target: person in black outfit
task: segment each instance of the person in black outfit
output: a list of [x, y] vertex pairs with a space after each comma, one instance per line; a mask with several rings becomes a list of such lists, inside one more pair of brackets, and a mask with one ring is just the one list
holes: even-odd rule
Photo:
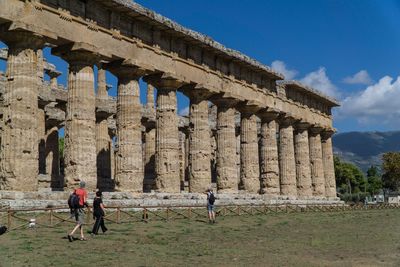
[[97, 235], [100, 227], [101, 227], [103, 233], [104, 233], [108, 230], [105, 225], [104, 223], [105, 209], [102, 200], [102, 193], [101, 191], [97, 191], [93, 203], [93, 219], [95, 219], [96, 220], [93, 226], [92, 233], [92, 235]]

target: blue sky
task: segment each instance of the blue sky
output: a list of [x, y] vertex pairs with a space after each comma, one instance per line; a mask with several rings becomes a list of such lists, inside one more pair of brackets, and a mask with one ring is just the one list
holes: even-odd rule
[[[302, 1], [288, 0], [271, 1], [267, 0], [206, 0], [198, 1], [176, 0], [137, 0], [137, 2], [185, 26], [210, 36], [226, 46], [240, 51], [267, 65], [272, 66], [289, 78], [299, 80], [340, 100], [343, 105], [334, 111], [334, 125], [340, 132], [355, 131], [377, 131], [400, 130], [400, 109], [398, 104], [400, 97], [399, 61], [400, 57], [400, 1], [388, 0], [306, 0]], [[50, 56], [47, 50], [45, 56], [66, 74], [67, 65], [59, 59]], [[185, 97], [179, 96], [178, 101], [180, 112], [189, 104]], [[108, 82], [114, 86], [113, 94], [115, 94], [116, 78], [108, 74]], [[60, 83], [65, 83], [66, 75], [62, 75]], [[2, 62], [0, 69], [4, 70], [5, 66]]]

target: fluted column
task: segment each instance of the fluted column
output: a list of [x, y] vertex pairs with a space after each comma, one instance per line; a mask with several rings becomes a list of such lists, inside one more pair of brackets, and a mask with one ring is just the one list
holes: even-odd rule
[[112, 189], [111, 172], [111, 147], [112, 145], [108, 129], [108, 123], [107, 119], [104, 119], [96, 123], [96, 142], [97, 164], [97, 187], [101, 190], [108, 190]]
[[321, 138], [320, 134], [322, 130], [322, 128], [318, 126], [314, 126], [310, 128], [309, 134], [310, 158], [311, 175], [313, 190], [313, 196], [325, 196], [325, 185], [324, 170], [322, 158], [322, 151]]
[[295, 124], [295, 153], [296, 169], [297, 185], [297, 189], [298, 197], [308, 197], [312, 196], [312, 190], [311, 175], [310, 164], [309, 143], [308, 130], [310, 126], [308, 123], [300, 122]]
[[135, 67], [115, 63], [117, 64], [107, 66], [109, 70], [118, 77], [117, 115], [116, 113], [117, 129], [117, 149], [115, 157], [116, 164], [115, 185], [115, 189], [118, 191], [142, 192], [144, 176], [143, 165], [141, 119], [140, 88], [138, 79], [146, 72]]
[[[111, 177], [111, 153], [112, 141], [109, 133], [108, 126], [108, 120], [109, 114], [98, 112], [96, 115], [96, 144], [97, 166], [97, 188], [104, 191], [107, 190], [112, 190], [114, 186]], [[103, 66], [99, 64], [98, 72], [96, 101], [101, 103], [105, 100], [109, 99], [107, 86], [106, 81], [106, 72]]]
[[50, 78], [50, 88], [53, 89], [57, 89], [58, 87], [58, 81], [57, 79], [59, 75], [60, 77], [61, 73], [56, 72], [58, 73], [53, 73], [49, 74]]
[[46, 174], [51, 176], [51, 181], [51, 185], [50, 185], [52, 189], [62, 189], [64, 186], [64, 180], [60, 173], [60, 169], [59, 146], [59, 134], [57, 126], [46, 126], [46, 147], [45, 151], [46, 159]]
[[3, 96], [3, 128], [1, 133], [0, 156], [0, 190], [31, 191], [36, 191], [38, 184], [37, 176], [38, 174], [38, 137], [37, 133], [38, 121], [38, 91], [40, 82], [37, 51], [44, 43], [41, 37], [22, 32], [12, 32], [8, 33], [1, 33], [0, 38], [9, 46], [6, 76], [7, 79]]
[[189, 184], [189, 191], [195, 193], [202, 193], [211, 185], [211, 153], [210, 130], [208, 115], [208, 103], [207, 99], [208, 95], [206, 91], [200, 91], [202, 90], [195, 91], [196, 89], [187, 94], [190, 98], [189, 121], [190, 119], [189, 128]]
[[184, 84], [172, 77], [165, 74], [146, 77], [146, 81], [157, 88], [156, 113], [156, 143], [155, 166], [156, 174], [155, 187], [158, 192], [173, 193], [178, 193], [181, 191], [181, 187], [179, 169], [179, 136], [177, 110], [177, 105], [176, 90]]
[[147, 84], [147, 93], [146, 97], [147, 101], [146, 105], [148, 109], [153, 110], [154, 110], [154, 89], [153, 85], [149, 84]]
[[238, 108], [241, 113], [240, 141], [240, 188], [245, 191], [249, 193], [260, 193], [260, 177], [259, 154], [258, 145], [257, 122], [257, 117], [254, 113], [259, 109], [255, 106], [239, 105]]
[[155, 164], [156, 138], [156, 130], [153, 126], [146, 128], [145, 139], [145, 179], [147, 180], [147, 184], [152, 185], [154, 181], [155, 177]]
[[296, 169], [294, 149], [293, 130], [293, 124], [296, 120], [290, 116], [286, 116], [279, 120], [279, 155], [280, 177], [280, 182], [281, 194], [290, 197], [297, 197], [296, 178]]
[[327, 197], [331, 198], [335, 198], [337, 197], [336, 190], [336, 184], [334, 166], [333, 154], [332, 143], [332, 138], [331, 138], [334, 133], [334, 129], [327, 129], [329, 130], [325, 130], [321, 133], [322, 143], [322, 153], [324, 170], [325, 182], [325, 193]]
[[69, 46], [56, 48], [52, 51], [54, 54], [59, 55], [69, 63], [68, 89], [66, 119], [65, 128], [65, 146], [64, 150], [65, 174], [65, 180], [68, 188], [74, 188], [78, 185], [79, 181], [85, 181], [88, 189], [93, 191], [97, 185], [96, 150], [96, 138], [95, 133], [96, 129], [94, 75], [93, 66], [98, 59], [92, 52], [81, 50], [78, 44], [77, 48]]
[[238, 192], [238, 186], [239, 182], [237, 166], [236, 151], [237, 142], [235, 132], [235, 110], [234, 106], [235, 102], [230, 99], [221, 99], [214, 101], [218, 108], [217, 109], [217, 187], [219, 192], [224, 193], [234, 193]]
[[[46, 174], [46, 153], [45, 149], [46, 145], [46, 122], [45, 111], [39, 107], [38, 112], [38, 116], [37, 123], [38, 121], [37, 133], [38, 141], [37, 139], [38, 147], [38, 155], [39, 174]], [[51, 185], [46, 185], [47, 188]]]
[[278, 117], [279, 113], [275, 111], [270, 112], [268, 111], [263, 111], [259, 113], [261, 120], [261, 143], [260, 154], [261, 188], [261, 192], [269, 195], [274, 196], [280, 195], [280, 188], [279, 165], [278, 146], [277, 137], [277, 133], [276, 118]]

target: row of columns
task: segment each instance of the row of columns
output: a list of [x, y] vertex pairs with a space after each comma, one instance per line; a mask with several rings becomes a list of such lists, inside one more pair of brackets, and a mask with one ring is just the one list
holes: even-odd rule
[[[250, 193], [261, 193], [294, 197], [336, 196], [332, 152], [331, 133], [304, 123], [288, 114], [283, 114], [238, 101], [234, 98], [212, 95], [207, 89], [188, 86], [168, 74], [151, 74], [125, 61], [103, 64], [104, 69], [111, 71], [118, 78], [116, 150], [114, 187], [118, 191], [143, 192], [144, 168], [152, 167], [151, 156], [143, 158], [141, 128], [141, 108], [139, 96], [139, 78], [144, 76], [146, 81], [157, 88], [155, 131], [148, 131], [146, 135], [145, 155], [154, 151], [155, 185], [158, 192], [180, 192], [179, 157], [179, 137], [176, 93], [178, 89], [183, 91], [191, 98], [189, 120], [189, 188], [191, 192], [202, 192], [211, 185], [211, 157], [210, 129], [208, 119], [208, 100], [212, 100], [217, 106], [217, 191], [224, 193], [235, 193], [240, 189]], [[8, 42], [9, 54], [7, 70], [7, 82], [4, 98], [4, 126], [1, 143], [0, 159], [1, 189], [35, 191], [38, 171], [37, 131], [38, 125], [38, 71], [37, 50], [45, 44], [40, 38], [26, 37], [22, 33], [19, 39]], [[89, 188], [101, 187], [105, 182], [100, 179], [96, 164], [104, 165], [107, 160], [95, 157], [102, 151], [110, 151], [112, 147], [105, 118], [96, 118], [93, 65], [100, 63], [101, 57], [76, 44], [53, 49], [53, 53], [60, 56], [69, 63], [67, 108], [65, 126], [65, 176], [67, 187], [74, 187], [80, 180], [85, 180]], [[238, 178], [236, 150], [235, 117], [236, 110], [241, 111], [240, 156], [240, 173]], [[261, 139], [259, 143], [257, 131], [257, 115], [261, 120]], [[97, 99], [107, 95], [103, 89], [99, 90]], [[112, 167], [106, 166], [100, 173], [106, 172]], [[24, 164], [24, 168], [19, 168], [19, 164]], [[99, 88], [106, 87], [99, 83]], [[99, 75], [104, 75], [103, 69]]]

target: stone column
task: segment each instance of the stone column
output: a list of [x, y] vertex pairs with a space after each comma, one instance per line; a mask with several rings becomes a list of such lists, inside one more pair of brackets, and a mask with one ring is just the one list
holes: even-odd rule
[[68, 90], [65, 130], [65, 146], [64, 150], [65, 174], [66, 186], [71, 189], [76, 187], [80, 181], [85, 181], [88, 190], [94, 190], [97, 186], [96, 149], [96, 138], [95, 133], [96, 129], [94, 75], [93, 66], [98, 60], [97, 56], [91, 52], [80, 48], [80, 43], [66, 46], [53, 49], [53, 53], [60, 56], [69, 63]]
[[[38, 138], [37, 142], [38, 146], [38, 158], [39, 174], [46, 174], [46, 142], [46, 122], [45, 111], [39, 107], [38, 112], [38, 117], [37, 122], [38, 120], [38, 125], [37, 130], [38, 130], [37, 134]], [[47, 187], [51, 186], [50, 185], [49, 183], [46, 187]]]
[[57, 126], [46, 126], [46, 147], [45, 151], [46, 157], [46, 174], [51, 176], [51, 181], [51, 185], [50, 185], [53, 190], [55, 189], [62, 190], [64, 186], [64, 181], [60, 174], [60, 168], [59, 145], [59, 134]]
[[331, 138], [334, 133], [334, 129], [327, 129], [329, 130], [325, 130], [321, 133], [322, 143], [322, 153], [324, 170], [325, 182], [325, 192], [327, 197], [330, 198], [335, 198], [337, 197], [336, 190], [336, 185], [334, 165], [332, 145], [332, 138]]
[[155, 172], [155, 161], [156, 139], [155, 141], [156, 134], [156, 130], [153, 124], [150, 126], [146, 127], [145, 140], [145, 175], [146, 183], [148, 186], [147, 192], [148, 191], [154, 188]]
[[147, 101], [146, 105], [148, 109], [153, 110], [154, 110], [154, 89], [153, 85], [149, 84], [147, 84]]
[[115, 189], [118, 191], [143, 192], [143, 182], [144, 178], [142, 152], [141, 110], [140, 97], [139, 78], [146, 72], [133, 66], [121, 64], [114, 65], [109, 65], [108, 69], [118, 77], [117, 115], [116, 113], [117, 127], [117, 149], [115, 157], [116, 162]]
[[220, 99], [213, 102], [217, 105], [217, 178], [217, 184], [218, 192], [223, 193], [238, 193], [238, 181], [239, 183], [238, 175], [236, 154], [237, 144], [235, 132], [235, 111], [234, 105], [237, 103], [232, 99]]
[[0, 190], [31, 191], [36, 191], [38, 187], [38, 183], [37, 179], [38, 173], [38, 137], [37, 133], [38, 123], [38, 92], [40, 81], [38, 75], [38, 60], [37, 51], [44, 43], [42, 37], [23, 32], [9, 32], [1, 34], [0, 38], [9, 46], [6, 76], [7, 80], [3, 96], [3, 128], [1, 133], [0, 156]]
[[303, 122], [295, 123], [295, 157], [296, 165], [297, 187], [297, 193], [299, 198], [304, 198], [312, 196], [312, 188], [311, 175], [310, 164], [309, 143], [308, 130], [310, 126], [308, 123]]
[[211, 154], [210, 131], [208, 112], [208, 100], [207, 102], [208, 94], [206, 90], [195, 89], [184, 93], [189, 96], [190, 100], [189, 115], [189, 152], [189, 191], [192, 193], [202, 193], [211, 185]]
[[179, 136], [177, 110], [177, 105], [176, 90], [184, 84], [173, 77], [166, 75], [158, 76], [148, 77], [147, 81], [157, 88], [156, 113], [156, 150], [155, 159], [156, 181], [155, 186], [157, 191], [168, 193], [179, 193], [181, 187], [179, 173]]
[[257, 106], [239, 105], [238, 108], [241, 113], [240, 141], [240, 187], [244, 190], [249, 193], [260, 193], [260, 177], [259, 154], [258, 145], [257, 122], [257, 118], [255, 114], [258, 110]]
[[110, 138], [108, 130], [108, 123], [106, 119], [104, 119], [96, 123], [96, 145], [97, 161], [96, 159], [97, 165], [97, 176], [98, 178], [97, 183], [97, 187], [101, 190], [111, 190], [113, 186], [112, 187], [111, 174], [111, 148], [112, 144]]
[[297, 197], [296, 178], [296, 169], [294, 149], [293, 130], [293, 124], [296, 120], [291, 115], [287, 115], [279, 120], [279, 156], [280, 176], [280, 180], [281, 194], [290, 197]]
[[[110, 114], [102, 112], [97, 112], [96, 117], [96, 148], [97, 162], [97, 188], [103, 191], [110, 190], [114, 188], [113, 182], [111, 178], [111, 153], [112, 141], [109, 133], [108, 126], [108, 118]], [[101, 103], [109, 99], [107, 86], [106, 81], [106, 72], [102, 65], [99, 65], [98, 72], [98, 84], [96, 97], [96, 101]]]
[[50, 74], [49, 72], [50, 80], [50, 88], [53, 89], [57, 89], [58, 87], [58, 82], [57, 78], [62, 74], [58, 72], [51, 72]]
[[310, 128], [309, 144], [310, 148], [311, 177], [312, 181], [313, 193], [314, 196], [321, 196], [319, 197], [325, 196], [325, 187], [324, 168], [322, 158], [322, 151], [321, 138], [320, 134], [322, 130], [322, 128], [318, 126], [314, 126]]
[[276, 121], [275, 121], [279, 114], [277, 111], [263, 111], [258, 113], [261, 119], [261, 146], [260, 151], [261, 191], [259, 192], [273, 196], [277, 196], [280, 195], [279, 161], [278, 152], [277, 132]]
[[183, 130], [179, 130], [179, 156], [178, 154], [179, 162], [179, 173], [181, 190], [184, 190], [185, 178], [185, 161], [186, 157], [185, 155], [187, 151], [186, 152], [185, 145], [186, 135], [184, 131]]

